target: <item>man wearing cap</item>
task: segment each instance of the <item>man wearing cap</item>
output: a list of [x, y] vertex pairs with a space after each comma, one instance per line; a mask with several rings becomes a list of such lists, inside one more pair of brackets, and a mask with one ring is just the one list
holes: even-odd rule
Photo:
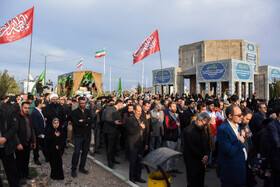
[[[51, 128], [52, 126], [52, 122], [54, 118], [58, 118], [61, 125], [62, 129], [63, 132], [67, 131], [67, 122], [65, 112], [63, 108], [58, 102], [58, 95], [56, 94], [51, 94], [50, 99], [50, 104], [49, 104], [44, 108], [43, 109], [43, 114], [45, 118], [46, 122], [46, 129]], [[65, 141], [64, 145], [65, 147], [66, 145], [66, 140], [67, 136], [63, 137], [64, 143]], [[64, 147], [62, 149], [62, 154], [64, 150]], [[65, 134], [66, 136], [66, 133], [62, 133]]]

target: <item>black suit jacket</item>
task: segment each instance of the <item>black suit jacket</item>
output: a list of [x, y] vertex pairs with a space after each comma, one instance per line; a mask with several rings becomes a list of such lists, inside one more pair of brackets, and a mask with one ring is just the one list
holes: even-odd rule
[[6, 138], [7, 140], [5, 144], [4, 145], [5, 155], [8, 155], [13, 154], [16, 149], [16, 148], [19, 143], [17, 140], [16, 135], [17, 128], [16, 127], [16, 119], [12, 114], [10, 111], [8, 111], [0, 109], [0, 126], [1, 136]]
[[182, 126], [180, 127], [183, 129], [188, 126], [189, 126], [192, 118], [197, 112], [195, 109], [194, 112], [190, 111], [192, 110], [188, 108], [185, 110], [184, 111], [183, 115], [185, 116], [185, 120], [184, 123], [181, 123]]
[[32, 112], [31, 116], [31, 120], [33, 127], [36, 138], [37, 137], [41, 134], [45, 134], [44, 119], [40, 113], [35, 107], [34, 110]]
[[[73, 134], [76, 137], [85, 136], [89, 136], [91, 132], [91, 123], [93, 123], [93, 118], [90, 110], [89, 109], [85, 109], [83, 113], [79, 106], [77, 109], [73, 110], [71, 114], [72, 118]], [[83, 121], [84, 122], [80, 122], [81, 118]]]
[[[127, 122], [125, 126], [127, 131], [128, 139], [129, 146], [132, 148], [133, 147], [139, 147], [143, 146], [144, 148], [144, 145], [148, 145], [148, 137], [147, 128], [145, 128], [141, 135], [142, 128], [134, 115], [127, 119]], [[140, 121], [144, 123], [145, 123], [144, 120], [145, 122], [144, 118], [140, 117]]]

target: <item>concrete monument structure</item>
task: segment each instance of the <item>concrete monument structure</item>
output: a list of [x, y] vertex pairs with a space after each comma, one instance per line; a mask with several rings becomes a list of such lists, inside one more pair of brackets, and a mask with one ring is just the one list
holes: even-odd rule
[[[259, 48], [258, 44], [244, 40], [207, 40], [185, 45], [179, 47], [179, 67], [167, 68], [163, 69], [162, 73], [160, 69], [153, 71], [153, 85], [156, 93], [163, 93], [167, 94], [176, 93], [180, 95], [184, 93], [184, 79], [189, 79], [190, 87], [190, 94], [195, 93], [199, 93], [203, 95], [221, 94], [225, 92], [231, 95], [235, 94], [239, 96], [239, 98], [247, 98], [256, 92], [256, 96], [259, 98], [269, 99], [268, 88], [272, 82], [263, 80], [261, 77], [265, 76], [268, 81], [270, 76], [275, 76], [276, 70], [271, 75], [271, 69], [276, 69], [278, 69], [270, 66], [265, 69], [262, 65], [260, 68], [260, 61]], [[168, 69], [175, 73], [170, 73], [173, 81], [156, 81], [161, 74], [167, 74]], [[266, 85], [265, 89], [259, 87], [260, 83]]]

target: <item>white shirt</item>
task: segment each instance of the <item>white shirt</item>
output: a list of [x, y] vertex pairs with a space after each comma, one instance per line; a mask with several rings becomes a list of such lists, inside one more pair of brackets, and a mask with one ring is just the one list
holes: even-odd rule
[[[234, 125], [228, 120], [229, 123], [231, 128], [232, 128], [237, 138], [238, 138], [239, 133], [238, 128], [239, 127], [237, 123], [237, 125]], [[243, 150], [245, 158], [246, 161], [247, 159], [247, 153], [245, 148], [241, 149]]]

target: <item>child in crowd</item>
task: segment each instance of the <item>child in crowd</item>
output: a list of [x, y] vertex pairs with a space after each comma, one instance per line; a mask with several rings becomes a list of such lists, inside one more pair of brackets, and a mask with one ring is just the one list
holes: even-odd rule
[[51, 172], [51, 179], [56, 180], [63, 180], [64, 178], [63, 168], [62, 163], [62, 151], [63, 141], [62, 137], [63, 137], [61, 133], [62, 133], [58, 118], [54, 118], [52, 122], [52, 127], [48, 128], [46, 134], [46, 138], [50, 160]]

